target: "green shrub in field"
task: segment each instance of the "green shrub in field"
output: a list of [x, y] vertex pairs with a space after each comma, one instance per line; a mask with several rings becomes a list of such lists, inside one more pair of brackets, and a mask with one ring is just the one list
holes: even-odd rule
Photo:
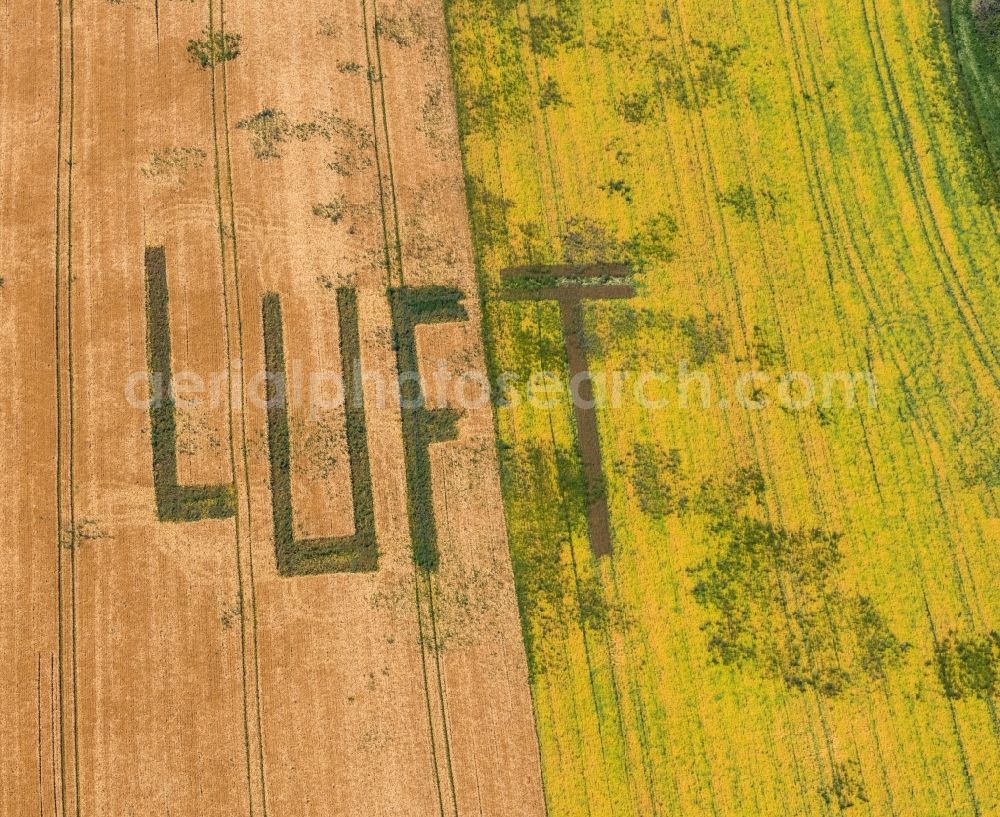
[[189, 171], [203, 166], [206, 158], [206, 152], [200, 148], [188, 147], [166, 147], [152, 152], [147, 164], [139, 170], [146, 178], [154, 178], [166, 176], [173, 176], [176, 180]]
[[259, 159], [279, 158], [280, 154], [276, 146], [288, 139], [292, 129], [287, 117], [283, 112], [269, 108], [265, 108], [252, 116], [240, 120], [236, 125], [237, 129], [245, 130], [251, 134], [251, 146], [255, 156]]
[[[685, 51], [686, 59], [681, 59], [664, 51], [655, 49], [649, 54], [648, 63], [655, 78], [655, 88], [658, 93], [685, 109], [696, 110], [712, 106], [730, 95], [733, 69], [744, 49], [742, 45], [725, 46], [712, 41], [705, 41], [692, 38]], [[638, 124], [646, 119], [630, 119], [624, 111], [620, 111], [626, 120]]]
[[313, 216], [327, 220], [332, 224], [337, 224], [342, 221], [346, 212], [347, 205], [345, 197], [341, 197], [330, 202], [314, 205], [312, 209]]
[[778, 199], [769, 189], [755, 189], [744, 183], [736, 186], [718, 196], [720, 203], [730, 208], [740, 220], [750, 222], [766, 218], [773, 218], [777, 215]]
[[629, 472], [631, 484], [643, 513], [654, 519], [661, 519], [678, 511], [683, 498], [679, 494], [675, 479], [680, 463], [678, 450], [665, 451], [649, 442], [637, 442], [633, 446]]
[[555, 14], [546, 14], [530, 17], [528, 35], [530, 47], [535, 53], [553, 58], [561, 47], [579, 47], [582, 43], [582, 33], [580, 29], [578, 20], [568, 13], [559, 13]]
[[[265, 108], [260, 111], [237, 122], [236, 128], [249, 134], [251, 150], [256, 158], [263, 161], [281, 158], [282, 145], [295, 142], [303, 143], [316, 139], [335, 144], [335, 154], [326, 166], [341, 176], [348, 176], [357, 171], [372, 166], [370, 155], [374, 143], [370, 131], [356, 122], [325, 111], [315, 111], [307, 118], [295, 122], [283, 111], [272, 108]], [[347, 71], [352, 70], [348, 64]]]
[[564, 105], [569, 104], [563, 95], [557, 81], [554, 77], [549, 77], [542, 85], [539, 92], [539, 107], [545, 109], [558, 107]]
[[856, 760], [852, 759], [846, 762], [839, 762], [834, 764], [831, 786], [821, 789], [821, 796], [827, 804], [835, 805], [841, 812], [859, 805], [869, 803], [869, 798], [861, 764]]
[[204, 69], [235, 59], [239, 56], [241, 49], [241, 35], [211, 31], [206, 28], [203, 32], [203, 38], [189, 40], [187, 50], [190, 60]]

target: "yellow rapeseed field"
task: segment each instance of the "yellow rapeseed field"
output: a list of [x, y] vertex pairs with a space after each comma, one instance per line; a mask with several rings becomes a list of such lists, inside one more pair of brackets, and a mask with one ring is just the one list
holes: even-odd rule
[[[989, 60], [975, 49], [966, 0], [950, 5], [910, 0], [657, 0], [450, 0], [447, 4], [468, 190], [495, 371], [515, 374], [498, 417], [509, 530], [531, 671], [547, 799], [553, 816], [862, 814], [933, 817], [1000, 814], [1000, 726], [997, 715], [1000, 598], [994, 578], [1000, 539], [1000, 267], [1000, 181], [995, 172]], [[539, 372], [566, 373], [562, 329], [556, 303], [502, 300], [500, 271], [521, 264], [624, 262], [634, 265], [638, 290], [634, 300], [587, 303], [582, 343], [606, 387], [597, 408], [615, 553], [593, 557], [584, 512], [590, 497], [577, 453], [572, 406], [564, 391], [541, 394]]]

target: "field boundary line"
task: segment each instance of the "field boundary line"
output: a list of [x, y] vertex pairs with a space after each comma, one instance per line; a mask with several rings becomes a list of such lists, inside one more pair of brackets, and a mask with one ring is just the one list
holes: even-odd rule
[[[56, 383], [56, 582], [59, 709], [60, 781], [63, 814], [67, 811], [67, 794], [72, 789], [74, 814], [78, 817], [81, 813], [78, 712], [77, 615], [77, 578], [75, 496], [75, 438], [73, 323], [73, 168], [75, 117], [75, 0], [57, 0], [58, 49], [56, 185], [55, 210], [54, 321]], [[67, 782], [66, 718], [70, 717], [72, 785]], [[67, 671], [70, 701], [67, 706]], [[68, 600], [66, 596], [67, 573], [69, 586]]]
[[[250, 599], [252, 647], [254, 674], [257, 757], [259, 768], [262, 811], [263, 817], [268, 816], [267, 786], [260, 674], [258, 619], [253, 542], [253, 523], [248, 446], [245, 367], [240, 365], [240, 452], [242, 460], [247, 520], [247, 532], [248, 584]], [[221, 66], [223, 124], [226, 164], [226, 184], [228, 197], [237, 337], [238, 359], [243, 363], [245, 356], [245, 336], [242, 312], [243, 302], [239, 263], [238, 233], [236, 224], [228, 95], [227, 60], [222, 59]], [[225, 14], [225, 0], [219, 0], [220, 32], [224, 42], [226, 37]]]
[[36, 721], [37, 743], [37, 779], [38, 809], [39, 817], [44, 817], [43, 773], [42, 730], [41, 681], [42, 672], [41, 667], [41, 654], [39, 650], [36, 661]]
[[73, 309], [73, 199], [75, 112], [75, 0], [69, 0], [69, 117], [67, 171], [67, 236], [66, 265], [67, 320], [68, 430], [68, 481], [71, 593], [71, 665], [75, 808], [76, 817], [80, 817], [82, 809], [80, 775], [78, 715], [77, 618], [77, 535], [75, 493], [75, 407]]
[[64, 12], [62, 0], [56, 0], [58, 66], [55, 176], [55, 231], [53, 294], [54, 299], [55, 409], [56, 442], [55, 463], [55, 486], [56, 525], [55, 532], [56, 611], [56, 633], [58, 661], [58, 692], [59, 786], [64, 812], [66, 791], [64, 714], [64, 678], [63, 565], [63, 487], [62, 483], [63, 465], [62, 431], [63, 421], [62, 318], [61, 299], [62, 241], [62, 184], [65, 80], [64, 55]]
[[[222, 200], [222, 177], [220, 149], [218, 104], [215, 59], [208, 64], [212, 126], [214, 195], [217, 221], [224, 314], [223, 324], [227, 365], [226, 377], [227, 387], [227, 419], [229, 446], [230, 477], [236, 487], [237, 480], [235, 424], [232, 327], [230, 323], [231, 299], [229, 292], [226, 231]], [[251, 768], [251, 732], [250, 727], [247, 649], [247, 624], [245, 608], [242, 543], [242, 528], [240, 523], [239, 502], [234, 519], [234, 536], [240, 632], [241, 685], [242, 695], [242, 717], [245, 761], [244, 767], [249, 816], [254, 817], [256, 801]], [[209, 20], [207, 31], [211, 49], [216, 40], [214, 0], [208, 0], [207, 7]]]
[[[462, 100], [458, 78], [459, 63], [454, 45], [456, 32], [452, 22], [450, 11], [453, 6], [452, 2], [443, 2], [444, 25], [448, 51], [448, 82], [456, 112], [457, 144], [462, 170], [462, 181], [466, 211], [469, 225], [477, 298], [480, 308], [483, 343], [487, 374], [492, 380], [499, 370], [493, 339], [494, 330], [492, 326], [493, 317], [484, 262], [476, 234], [473, 214], [474, 198], [470, 182], [472, 171], [467, 160], [461, 110]], [[548, 787], [541, 749], [542, 743], [539, 721], [539, 705], [531, 676], [530, 659], [520, 600], [515, 581], [515, 598], [522, 643], [528, 668], [528, 691], [532, 709], [532, 729], [535, 737], [536, 757], [542, 789], [542, 800], [545, 816], [549, 814]], [[500, 426], [498, 412], [494, 409], [491, 413], [491, 422], [494, 438], [494, 447], [497, 451], [497, 465], [501, 486], [500, 511], [510, 554], [511, 529], [503, 493], [503, 462], [499, 454]], [[498, 147], [494, 140], [493, 146], [501, 188], [503, 184]], [[509, 229], [505, 220], [503, 226], [504, 233], [509, 239]], [[579, 726], [578, 715], [574, 703], [574, 721]], [[513, 558], [510, 572], [514, 576]], [[590, 813], [588, 798], [588, 817]]]
[[59, 812], [57, 753], [57, 744], [56, 721], [57, 714], [56, 701], [56, 666], [55, 653], [50, 651], [49, 682], [49, 728], [50, 750], [50, 760], [52, 779], [52, 811], [53, 817], [58, 817]]

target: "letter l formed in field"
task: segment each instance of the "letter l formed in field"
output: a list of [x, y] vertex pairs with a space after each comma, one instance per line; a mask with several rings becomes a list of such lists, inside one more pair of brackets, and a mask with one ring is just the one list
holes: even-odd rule
[[588, 361], [583, 341], [583, 300], [629, 299], [635, 295], [634, 285], [622, 282], [630, 277], [631, 269], [624, 265], [612, 264], [566, 265], [536, 265], [506, 269], [500, 273], [505, 284], [503, 296], [507, 301], [552, 300], [559, 304], [569, 372], [572, 384], [578, 384], [578, 394], [572, 394], [580, 455], [587, 489], [587, 522], [592, 551], [597, 558], [612, 554], [612, 537], [603, 470], [601, 448]]
[[232, 517], [236, 513], [234, 484], [183, 486], [178, 484], [176, 419], [172, 380], [172, 355], [169, 320], [169, 302], [165, 248], [148, 246], [145, 251], [147, 360], [152, 388], [160, 391], [150, 395], [150, 431], [153, 467], [153, 478], [158, 518], [165, 522], [184, 522]]

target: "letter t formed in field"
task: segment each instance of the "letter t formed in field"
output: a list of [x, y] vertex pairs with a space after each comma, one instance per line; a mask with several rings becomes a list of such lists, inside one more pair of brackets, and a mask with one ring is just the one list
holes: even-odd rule
[[577, 429], [578, 445], [587, 491], [587, 522], [592, 551], [599, 558], [612, 553], [612, 540], [592, 382], [583, 337], [583, 300], [629, 299], [635, 295], [635, 288], [630, 282], [631, 270], [627, 266], [615, 264], [588, 264], [584, 265], [535, 265], [504, 270], [501, 275], [505, 286], [502, 296], [507, 300], [557, 301], [560, 309]]

